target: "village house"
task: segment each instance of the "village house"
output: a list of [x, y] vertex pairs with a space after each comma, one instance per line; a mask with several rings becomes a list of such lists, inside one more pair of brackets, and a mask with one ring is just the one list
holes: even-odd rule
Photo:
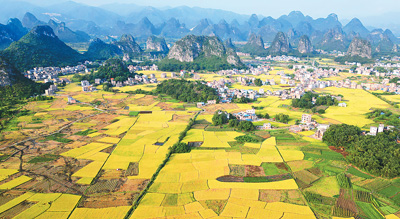
[[262, 127], [262, 129], [267, 130], [271, 129], [272, 127], [271, 123], [264, 123]]
[[311, 123], [312, 119], [312, 115], [308, 114], [304, 114], [303, 113], [301, 122], [305, 124], [307, 123]]
[[319, 124], [317, 127], [317, 132], [316, 130], [315, 136], [317, 139], [322, 140], [323, 137], [325, 132], [329, 129], [330, 125], [324, 124]]

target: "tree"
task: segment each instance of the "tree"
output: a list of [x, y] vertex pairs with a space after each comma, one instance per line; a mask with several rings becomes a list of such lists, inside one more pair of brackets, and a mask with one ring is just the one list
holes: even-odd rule
[[178, 143], [177, 143], [172, 146], [172, 153], [189, 153], [191, 151], [191, 147], [187, 144], [182, 142]]
[[239, 120], [235, 119], [231, 119], [230, 121], [229, 119], [229, 122], [228, 126], [231, 127], [237, 127], [239, 124]]
[[281, 114], [277, 114], [274, 116], [275, 120], [276, 121], [284, 123], [288, 123], [289, 121], [289, 115], [285, 115], [287, 114], [279, 113]]
[[263, 85], [262, 80], [257, 78], [258, 79], [255, 79], [254, 83], [255, 85], [260, 87], [261, 86]]
[[75, 158], [71, 158], [63, 157], [65, 163], [63, 172], [66, 174], [68, 183], [69, 182], [72, 182], [72, 176], [77, 165], [76, 163], [78, 162]]
[[354, 142], [359, 134], [360, 134], [361, 130], [359, 127], [351, 125], [344, 124], [341, 124], [337, 125], [331, 125], [327, 131], [325, 132], [323, 137], [323, 141], [333, 146], [339, 146], [347, 148], [351, 145], [350, 144]]
[[213, 116], [212, 121], [214, 126], [219, 126], [225, 124], [229, 122], [228, 120], [228, 116], [226, 112], [218, 111], [216, 111]]
[[103, 84], [103, 90], [107, 92], [110, 91], [112, 91], [112, 88], [111, 90], [109, 84]]
[[247, 132], [255, 130], [255, 127], [253, 123], [249, 121], [240, 121], [237, 128], [242, 131], [246, 131]]

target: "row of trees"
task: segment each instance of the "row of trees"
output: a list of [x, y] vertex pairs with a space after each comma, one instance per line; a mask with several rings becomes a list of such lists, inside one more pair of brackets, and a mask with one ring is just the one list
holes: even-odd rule
[[400, 126], [400, 115], [392, 113], [390, 110], [386, 110], [378, 109], [372, 112], [368, 113], [367, 116], [368, 119], [372, 119], [376, 122], [382, 122], [388, 125], [396, 126], [396, 127]]
[[[330, 106], [337, 105], [338, 103], [338, 101], [336, 99], [329, 95], [323, 96], [310, 92], [306, 92], [300, 99], [293, 99], [292, 102], [292, 106], [296, 108], [312, 109], [313, 107], [322, 106]], [[315, 103], [313, 103], [313, 99], [315, 99]]]
[[168, 95], [177, 100], [185, 102], [205, 102], [209, 100], [215, 100], [219, 102], [218, 92], [214, 89], [209, 87], [201, 82], [197, 81], [189, 81], [181, 79], [170, 79], [163, 82], [157, 85], [156, 93], [160, 94], [164, 94]]
[[350, 125], [342, 124], [340, 125], [332, 125], [323, 136], [323, 141], [331, 145], [345, 148], [349, 154], [346, 158], [352, 163], [357, 166], [375, 175], [378, 175], [384, 177], [396, 177], [400, 176], [400, 148], [397, 142], [399, 134], [399, 130], [390, 131], [386, 131], [382, 133], [378, 133], [377, 136], [364, 135], [360, 135], [361, 131], [360, 128]]

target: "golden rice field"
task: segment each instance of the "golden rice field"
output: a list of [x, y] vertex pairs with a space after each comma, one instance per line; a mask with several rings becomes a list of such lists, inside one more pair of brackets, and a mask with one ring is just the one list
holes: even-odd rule
[[11, 180], [11, 181], [5, 183], [1, 185], [0, 186], [0, 190], [8, 190], [13, 189], [13, 188], [18, 186], [31, 180], [33, 179], [27, 176], [23, 175], [19, 177]]
[[344, 96], [344, 100], [347, 104], [347, 107], [343, 107], [333, 106], [328, 108], [324, 116], [347, 124], [354, 125], [361, 127], [374, 122], [366, 118], [365, 114], [371, 111], [372, 108], [378, 108], [383, 109], [391, 107], [390, 105], [375, 96], [371, 94], [366, 91], [357, 89], [335, 88], [326, 88], [321, 91], [326, 92], [336, 95], [342, 94]]
[[14, 169], [0, 169], [0, 181], [7, 179], [8, 177], [18, 172], [18, 170]]
[[[164, 159], [169, 147], [176, 143], [180, 132], [185, 128], [187, 123], [183, 122], [171, 122], [172, 118], [174, 114], [185, 115], [192, 115], [185, 112], [175, 112], [171, 111], [167, 112], [163, 111], [153, 111], [153, 114], [141, 114], [134, 124], [127, 132], [125, 136], [117, 145], [105, 164], [103, 169], [121, 169], [126, 170], [131, 162], [139, 162], [139, 176], [130, 176], [131, 179], [150, 179], [160, 164]], [[164, 145], [156, 145], [156, 143], [164, 143]]]
[[28, 202], [35, 203], [34, 205], [18, 214], [15, 218], [67, 218], [75, 208], [79, 201], [81, 196], [67, 194], [55, 193], [50, 193], [46, 194], [42, 193], [34, 193], [28, 192], [15, 198], [0, 206], [0, 214], [18, 205], [23, 202]]
[[382, 97], [389, 101], [393, 102], [400, 103], [400, 95], [381, 95], [381, 97]]
[[[168, 163], [161, 171], [146, 195], [130, 218], [145, 218], [168, 217], [194, 218], [213, 217], [219, 216], [204, 204], [209, 200], [217, 200], [228, 201], [219, 215], [221, 217], [264, 218], [268, 216], [275, 215], [279, 217], [292, 214], [297, 215], [301, 218], [315, 218], [312, 212], [308, 207], [284, 203], [268, 203], [259, 201], [259, 194], [261, 189], [272, 190], [289, 190], [298, 188], [296, 182], [292, 179], [275, 182], [255, 183], [225, 182], [218, 181], [216, 178], [230, 174], [229, 165], [251, 165], [260, 166], [265, 159], [269, 162], [282, 162], [282, 158], [276, 146], [276, 142], [275, 138], [269, 138], [261, 144], [251, 144], [247, 143], [247, 147], [260, 148], [260, 152], [256, 154], [242, 154], [239, 152], [227, 152], [223, 149], [215, 150], [192, 150], [192, 152], [187, 154], [174, 154]], [[184, 140], [186, 142], [203, 140], [204, 136], [213, 135], [212, 138], [231, 137], [238, 135], [230, 132], [207, 132], [203, 130], [195, 129], [191, 129]], [[287, 151], [286, 154], [290, 157], [299, 158], [298, 151]], [[219, 139], [213, 139], [214, 142]]]
[[[304, 113], [299, 111], [290, 110], [289, 108], [284, 106], [290, 106], [291, 104], [291, 100], [282, 100], [278, 97], [274, 96], [269, 96], [271, 97], [264, 98], [260, 98], [257, 100], [261, 102], [250, 104], [249, 106], [248, 104], [249, 108], [251, 108], [251, 106], [260, 107], [264, 107], [264, 109], [260, 110], [256, 110], [256, 113], [260, 113], [263, 114], [267, 113], [273, 118], [274, 115], [281, 113], [288, 115], [289, 115], [290, 118], [289, 125], [294, 125], [296, 120], [301, 118]], [[317, 115], [313, 115], [313, 119], [320, 123], [327, 123], [329, 122], [323, 120], [321, 117]], [[280, 123], [271, 123], [273, 126], [278, 127], [282, 127], [287, 126], [287, 125]], [[263, 125], [258, 123], [257, 123], [257, 125]]]

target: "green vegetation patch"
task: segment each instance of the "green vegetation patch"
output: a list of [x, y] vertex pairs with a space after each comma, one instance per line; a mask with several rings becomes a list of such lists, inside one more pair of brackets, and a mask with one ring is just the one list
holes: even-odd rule
[[400, 206], [400, 194], [397, 195], [391, 199], [395, 202], [395, 204]]
[[392, 197], [399, 193], [400, 193], [400, 187], [392, 185], [391, 185], [387, 187], [386, 187], [381, 190], [378, 191], [378, 193], [386, 197]]
[[176, 206], [178, 202], [178, 194], [166, 194], [166, 195], [163, 201], [162, 205], [165, 206]]
[[45, 139], [48, 140], [56, 141], [62, 143], [70, 143], [74, 141], [69, 139], [63, 138], [66, 134], [57, 133], [46, 137]]
[[352, 188], [351, 182], [349, 178], [343, 173], [341, 173], [337, 175], [337, 179], [340, 187], [343, 188], [348, 189]]
[[336, 199], [334, 198], [323, 196], [319, 194], [311, 192], [305, 192], [304, 194], [307, 201], [316, 204], [320, 204], [329, 205], [331, 206], [335, 204]]
[[87, 129], [88, 130], [80, 131], [78, 132], [73, 135], [86, 136], [97, 132], [97, 130]]
[[288, 173], [288, 169], [286, 165], [283, 163], [262, 163], [261, 167], [263, 168], [266, 176], [270, 176], [283, 174]]
[[256, 143], [261, 142], [263, 139], [260, 137], [248, 134], [247, 135], [241, 136], [236, 137], [235, 140], [237, 140], [239, 142], [244, 143], [242, 142]]
[[219, 215], [225, 207], [225, 206], [227, 202], [227, 200], [207, 200], [206, 199], [205, 204], [208, 208], [212, 210], [217, 214]]
[[384, 218], [381, 213], [377, 211], [373, 204], [362, 202], [356, 202], [357, 205], [359, 210], [360, 210], [360, 214], [369, 218], [379, 219], [382, 218], [382, 219]]
[[129, 116], [134, 116], [135, 117], [139, 115], [139, 112], [135, 111], [131, 111], [130, 113], [129, 111]]
[[61, 156], [58, 155], [47, 154], [40, 156], [34, 158], [27, 162], [30, 163], [38, 163], [49, 162], [57, 159]]
[[372, 179], [373, 177], [365, 173], [364, 173], [353, 167], [350, 167], [347, 171], [347, 173], [349, 173], [355, 176], [356, 176], [367, 179]]

